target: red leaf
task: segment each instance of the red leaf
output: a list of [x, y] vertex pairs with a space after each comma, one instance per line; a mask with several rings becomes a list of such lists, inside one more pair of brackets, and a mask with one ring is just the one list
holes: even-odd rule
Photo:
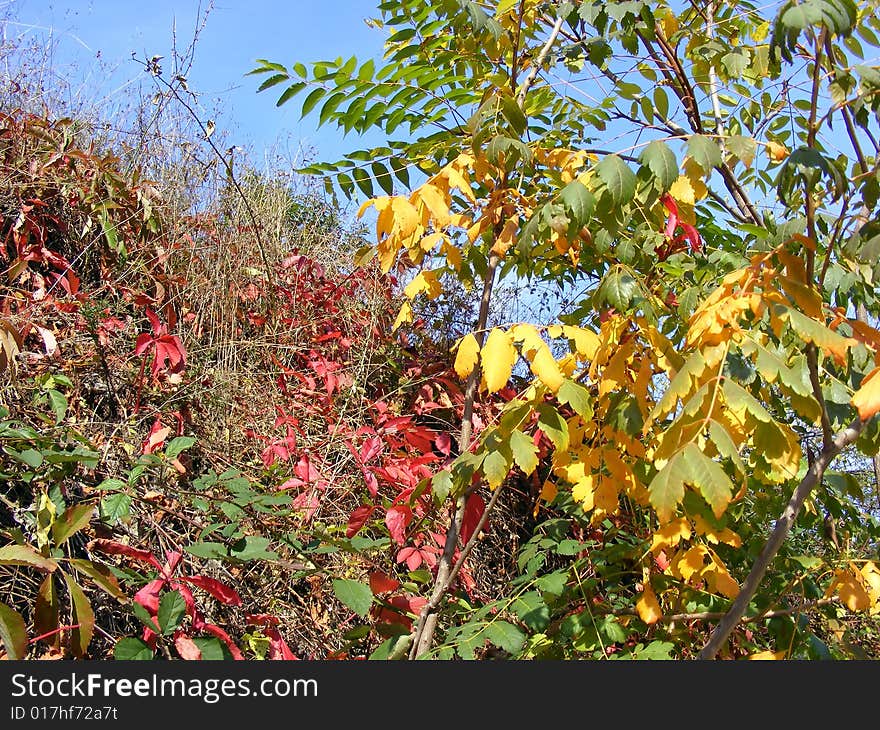
[[94, 539], [88, 543], [88, 549], [110, 554], [119, 554], [124, 555], [133, 559], [148, 563], [161, 570], [162, 566], [157, 559], [150, 551], [137, 549], [111, 540], [103, 539]]
[[461, 528], [461, 539], [463, 544], [466, 544], [474, 532], [485, 510], [485, 505], [482, 498], [476, 493], [468, 496]]
[[364, 441], [359, 450], [360, 463], [365, 464], [380, 454], [383, 449], [383, 443], [381, 439], [377, 437], [371, 437]]
[[212, 578], [201, 575], [183, 577], [182, 579], [204, 590], [224, 604], [236, 606], [241, 604], [241, 599], [235, 590]]
[[182, 660], [201, 660], [202, 656], [201, 651], [192, 639], [188, 636], [179, 631], [174, 634], [174, 644]]
[[348, 538], [353, 537], [364, 525], [369, 519], [376, 506], [366, 505], [361, 505], [352, 512], [349, 519], [346, 534]]
[[150, 322], [152, 331], [154, 336], [158, 337], [166, 334], [166, 329], [159, 319], [156, 313], [148, 307], [145, 312], [147, 317]]
[[417, 548], [407, 547], [399, 551], [396, 557], [396, 562], [400, 563], [405, 562], [408, 568], [412, 571], [417, 570], [422, 563], [423, 559], [422, 553]]
[[150, 454], [163, 445], [165, 440], [171, 433], [172, 429], [163, 425], [158, 417], [154, 422], [147, 437], [142, 444], [142, 453], [146, 454]]
[[316, 481], [321, 478], [320, 472], [317, 469], [312, 463], [308, 455], [303, 455], [294, 468], [294, 474], [305, 482], [308, 483]]
[[298, 660], [298, 658], [290, 649], [277, 629], [272, 628], [264, 631], [265, 635], [270, 639], [268, 655], [268, 660]]
[[435, 446], [439, 452], [446, 456], [449, 456], [451, 452], [451, 439], [448, 433], [443, 432], [437, 435], [434, 441]]
[[381, 571], [373, 571], [369, 577], [369, 583], [371, 591], [374, 595], [378, 595], [391, 592], [395, 590], [400, 586], [400, 582], [392, 578]]
[[156, 579], [148, 583], [135, 594], [133, 600], [142, 606], [154, 616], [157, 614], [159, 606], [159, 595], [166, 582], [164, 579]]
[[400, 505], [392, 507], [386, 512], [385, 519], [385, 523], [392, 538], [398, 544], [403, 545], [405, 541], [405, 535], [406, 529], [412, 519], [413, 515], [412, 510], [408, 507]]
[[148, 333], [140, 333], [136, 340], [135, 355], [142, 355], [154, 342], [154, 338]]

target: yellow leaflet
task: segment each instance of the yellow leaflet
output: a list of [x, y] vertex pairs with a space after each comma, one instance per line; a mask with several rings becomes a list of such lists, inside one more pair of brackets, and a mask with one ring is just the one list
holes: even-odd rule
[[729, 573], [726, 567], [717, 555], [713, 551], [709, 550], [710, 562], [703, 570], [703, 576], [712, 592], [719, 593], [731, 599], [735, 598], [739, 593], [739, 586]]
[[704, 567], [704, 562], [705, 558], [708, 554], [708, 550], [702, 545], [694, 545], [686, 552], [680, 556], [676, 562], [676, 572], [681, 575], [682, 579], [686, 582], [690, 582], [691, 577], [695, 575], [699, 577]]
[[528, 323], [519, 323], [512, 325], [509, 329], [509, 333], [513, 340], [522, 342], [521, 349], [523, 354], [527, 359], [531, 359], [534, 354], [544, 343], [542, 338], [536, 327]]
[[593, 511], [594, 506], [594, 497], [597, 485], [598, 479], [595, 474], [587, 474], [575, 483], [572, 489], [572, 498], [581, 504], [585, 512]]
[[872, 561], [867, 561], [860, 570], [871, 602], [870, 612], [873, 614], [880, 612], [880, 571]]
[[610, 393], [629, 384], [628, 370], [627, 366], [632, 350], [632, 344], [627, 342], [627, 345], [620, 347], [613, 355], [603, 371], [599, 384], [599, 397], [601, 398]]
[[842, 602], [852, 611], [866, 611], [870, 609], [872, 602], [862, 575], [854, 566], [850, 565], [846, 568], [840, 569], [836, 572], [832, 583], [825, 596], [836, 590]]
[[424, 292], [429, 299], [434, 299], [442, 293], [442, 287], [439, 280], [439, 272], [431, 270], [422, 270], [404, 289], [404, 295], [413, 300], [420, 293]]
[[[410, 202], [414, 204], [421, 202], [429, 215], [428, 219], [433, 221], [435, 228], [441, 228], [446, 226], [451, 222], [448, 195], [431, 183], [427, 183], [414, 191], [410, 198]], [[422, 220], [423, 225], [427, 225], [428, 221], [424, 216]]]
[[770, 141], [766, 143], [766, 151], [769, 158], [774, 162], [781, 162], [789, 156], [789, 150], [783, 145], [774, 141]]
[[699, 515], [694, 516], [694, 527], [696, 531], [706, 537], [707, 541], [713, 544], [723, 543], [736, 547], [741, 547], [742, 541], [738, 535], [728, 528], [724, 528], [720, 530], [714, 528], [703, 518]]
[[767, 650], [750, 655], [745, 659], [750, 660], [784, 660], [786, 656], [786, 651], [780, 651], [774, 652]]
[[700, 200], [704, 198], [708, 195], [708, 189], [703, 180], [704, 172], [701, 166], [690, 157], [686, 157], [683, 166], [684, 175], [689, 181], [694, 193], [695, 200]]
[[405, 323], [411, 323], [413, 320], [413, 312], [409, 301], [403, 302], [403, 304], [399, 313], [398, 314], [392, 327], [392, 332], [400, 326]]
[[491, 248], [491, 252], [496, 254], [501, 257], [505, 255], [507, 251], [515, 242], [519, 224], [519, 216], [512, 216], [505, 224], [501, 232]]
[[[594, 361], [602, 343], [597, 335], [590, 330], [579, 327], [568, 325], [563, 325], [560, 332], [571, 341], [574, 347], [574, 351], [585, 361]], [[554, 337], [559, 335], [550, 335]]]
[[601, 520], [605, 515], [616, 513], [619, 505], [618, 498], [620, 486], [612, 479], [605, 475], [601, 475], [599, 481], [598, 486], [594, 494], [594, 507], [600, 514], [594, 516], [594, 521]]
[[506, 385], [510, 377], [513, 366], [517, 359], [517, 353], [509, 335], [503, 329], [493, 327], [481, 351], [481, 358], [483, 365], [483, 374], [486, 387], [489, 393], [497, 392]]
[[472, 333], [465, 336], [459, 340], [454, 366], [456, 372], [460, 378], [465, 378], [472, 372], [478, 360], [480, 347], [475, 337]]
[[419, 243], [420, 249], [424, 252], [430, 252], [437, 244], [449, 240], [445, 234], [439, 232], [435, 232], [422, 237]]
[[445, 256], [448, 264], [457, 272], [461, 269], [462, 257], [460, 249], [451, 243], [445, 236], [441, 245], [441, 251]]
[[696, 192], [690, 178], [683, 175], [677, 178], [670, 187], [668, 192], [677, 202], [693, 206], [696, 201]]
[[491, 226], [491, 221], [488, 216], [481, 216], [467, 229], [466, 234], [470, 242], [473, 243], [477, 240], [484, 231]]
[[655, 593], [649, 583], [645, 581], [641, 597], [636, 605], [636, 610], [642, 621], [649, 625], [654, 624], [662, 618], [662, 612]]
[[558, 391], [564, 380], [563, 375], [558, 364], [552, 355], [547, 345], [542, 341], [540, 347], [535, 353], [530, 365], [531, 372], [538, 377], [554, 394]]
[[471, 203], [475, 203], [476, 199], [466, 174], [468, 165], [473, 162], [473, 158], [467, 155], [459, 155], [459, 157], [444, 169], [441, 174], [448, 180], [450, 187], [458, 188], [468, 199]]
[[851, 399], [851, 404], [857, 408], [861, 420], [867, 420], [880, 410], [880, 367], [875, 367], [863, 380], [860, 386]]
[[673, 520], [660, 529], [656, 531], [653, 536], [650, 551], [656, 555], [659, 551], [674, 547], [682, 540], [688, 540], [691, 536], [691, 528], [687, 519], [683, 518], [679, 518]]
[[667, 39], [672, 38], [670, 37], [679, 30], [679, 22], [677, 17], [671, 10], [667, 10], [661, 20], [663, 31]]

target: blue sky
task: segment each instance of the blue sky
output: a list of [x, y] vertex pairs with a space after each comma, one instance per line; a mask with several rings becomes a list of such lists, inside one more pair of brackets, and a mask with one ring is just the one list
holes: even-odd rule
[[361, 146], [355, 136], [343, 140], [336, 128], [315, 129], [314, 119], [300, 120], [295, 102], [278, 108], [274, 104], [284, 86], [256, 94], [261, 77], [245, 76], [259, 57], [286, 64], [352, 56], [380, 58], [385, 31], [368, 27], [363, 19], [379, 16], [374, 0], [327, 0], [316, 2], [293, 0], [217, 0], [212, 4], [190, 0], [16, 0], [0, 2], [0, 10], [11, 10], [13, 21], [7, 28], [7, 35], [54, 41], [59, 68], [75, 68], [76, 84], [88, 84], [89, 93], [123, 95], [125, 85], [145, 77], [142, 67], [130, 60], [133, 51], [141, 59], [154, 55], [165, 56], [165, 69], [171, 54], [172, 28], [176, 25], [178, 47], [189, 46], [200, 10], [210, 10], [196, 47], [195, 60], [188, 80], [190, 89], [200, 92], [203, 109], [221, 108], [218, 131], [226, 130], [231, 144], [250, 146], [258, 153], [279, 140], [315, 149], [319, 158], [335, 160], [346, 151]]

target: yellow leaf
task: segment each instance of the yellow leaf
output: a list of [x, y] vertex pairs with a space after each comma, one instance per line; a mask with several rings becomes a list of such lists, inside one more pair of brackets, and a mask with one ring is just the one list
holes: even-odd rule
[[602, 343], [598, 336], [590, 330], [575, 326], [567, 325], [562, 325], [562, 334], [570, 340], [574, 346], [575, 352], [585, 360], [590, 361], [594, 361]]
[[689, 178], [683, 175], [678, 177], [676, 181], [669, 187], [669, 193], [677, 202], [694, 205], [696, 201], [696, 196], [694, 188]]
[[685, 582], [689, 582], [691, 577], [696, 574], [699, 575], [702, 571], [704, 567], [704, 559], [708, 552], [704, 546], [700, 545], [695, 545], [679, 558], [676, 564], [676, 570], [682, 577]]
[[442, 293], [442, 287], [439, 280], [439, 276], [437, 271], [425, 270], [419, 273], [404, 289], [404, 295], [413, 300], [420, 292], [425, 292], [429, 299], [434, 299]]
[[558, 391], [564, 380], [563, 375], [558, 364], [552, 355], [546, 343], [541, 340], [541, 345], [535, 354], [530, 364], [530, 369], [554, 394]]
[[478, 360], [480, 347], [474, 335], [472, 333], [463, 337], [458, 343], [456, 356], [454, 364], [454, 369], [460, 378], [465, 378], [472, 372]]
[[857, 569], [851, 568], [838, 570], [835, 579], [838, 594], [842, 602], [852, 611], [867, 611], [871, 606], [871, 599], [866, 588], [862, 574]]
[[655, 593], [649, 583], [645, 582], [641, 597], [636, 605], [636, 610], [642, 621], [649, 625], [656, 623], [662, 616], [662, 612]]
[[853, 396], [850, 403], [857, 408], [861, 420], [868, 420], [880, 410], [880, 367], [876, 367], [864, 378], [859, 388]]
[[481, 351], [481, 358], [483, 365], [483, 373], [488, 393], [495, 393], [506, 385], [510, 377], [513, 366], [517, 359], [517, 353], [509, 335], [503, 329], [493, 327]]
[[694, 527], [698, 533], [704, 535], [709, 542], [715, 544], [722, 543], [730, 545], [734, 547], [741, 547], [742, 543], [741, 537], [728, 528], [718, 530], [712, 527], [704, 518], [699, 515], [694, 515]]
[[415, 190], [410, 198], [411, 202], [421, 201], [428, 210], [436, 228], [442, 228], [450, 223], [450, 213], [446, 195], [434, 185], [428, 183]]
[[683, 163], [684, 174], [690, 183], [694, 193], [695, 200], [700, 200], [704, 198], [708, 195], [708, 189], [703, 180], [704, 171], [700, 165], [691, 157], [687, 157]]
[[581, 504], [585, 512], [593, 511], [594, 506], [594, 496], [597, 483], [596, 475], [588, 474], [575, 483], [572, 489], [572, 498]]
[[392, 331], [394, 331], [400, 326], [405, 323], [411, 323], [413, 320], [413, 312], [409, 301], [403, 302], [403, 304], [399, 313], [398, 314], [392, 327]]
[[789, 150], [783, 145], [774, 141], [769, 141], [766, 145], [766, 150], [769, 158], [774, 162], [780, 162], [786, 159], [789, 155]]
[[662, 550], [676, 546], [682, 539], [686, 540], [691, 537], [691, 529], [688, 520], [684, 518], [680, 518], [671, 521], [663, 527], [654, 533], [650, 550], [655, 554]]
[[766, 650], [750, 655], [745, 659], [750, 660], [785, 660], [785, 651], [771, 652], [773, 651]]
[[515, 241], [519, 223], [519, 216], [512, 216], [505, 224], [502, 230], [491, 249], [491, 252], [496, 254], [501, 257], [505, 255], [507, 251]]
[[441, 245], [441, 251], [445, 256], [448, 264], [457, 272], [461, 269], [462, 257], [461, 250], [456, 246], [450, 242], [448, 238], [444, 237], [443, 243]]

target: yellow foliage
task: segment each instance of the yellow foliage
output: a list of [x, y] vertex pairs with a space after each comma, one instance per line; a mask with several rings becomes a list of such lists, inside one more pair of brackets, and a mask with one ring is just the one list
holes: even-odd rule
[[454, 364], [454, 369], [460, 378], [465, 378], [472, 372], [478, 360], [480, 347], [474, 335], [471, 333], [460, 339], [457, 346], [456, 358]]
[[517, 359], [517, 353], [508, 333], [499, 328], [493, 328], [490, 333], [481, 351], [481, 358], [483, 365], [483, 376], [485, 385], [489, 393], [497, 392], [506, 385], [510, 377], [512, 369]]
[[745, 659], [750, 660], [784, 660], [786, 655], [786, 651], [780, 651], [774, 652], [767, 650], [750, 655]]
[[649, 625], [654, 624], [662, 618], [662, 611], [655, 593], [649, 583], [645, 581], [642, 594], [636, 605], [636, 610], [642, 621]]
[[429, 299], [434, 299], [442, 293], [442, 287], [439, 280], [439, 272], [430, 270], [422, 270], [413, 279], [404, 289], [404, 295], [412, 300], [420, 293], [424, 292]]
[[392, 331], [396, 330], [400, 326], [405, 323], [411, 323], [413, 320], [413, 311], [409, 301], [405, 301], [402, 306], [393, 324]]
[[688, 540], [691, 536], [691, 528], [687, 519], [683, 518], [679, 518], [673, 520], [654, 533], [651, 546], [650, 551], [656, 555], [661, 551], [677, 546], [681, 540]]
[[860, 420], [867, 420], [880, 411], [880, 367], [876, 367], [864, 378], [860, 386], [851, 399], [851, 404], [857, 408]]

